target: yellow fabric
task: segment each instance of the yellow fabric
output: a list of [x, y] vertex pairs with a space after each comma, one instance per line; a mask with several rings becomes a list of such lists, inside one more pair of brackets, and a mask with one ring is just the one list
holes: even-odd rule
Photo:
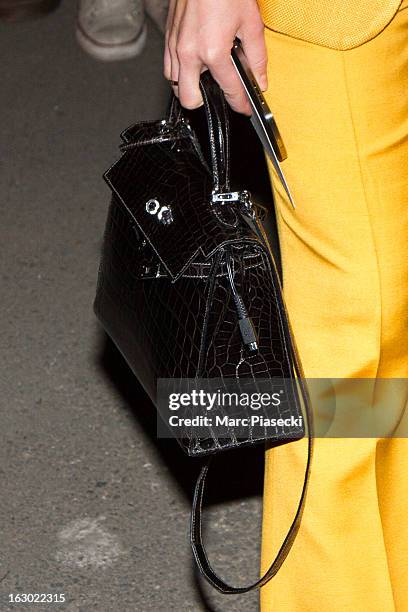
[[344, 50], [358, 46], [376, 36], [390, 22], [402, 0], [327, 0], [323, 2], [316, 0], [258, 0], [265, 25], [272, 30], [314, 43], [332, 48]]
[[[276, 202], [284, 275], [284, 294], [306, 377], [408, 377], [408, 0], [404, 0], [391, 22], [376, 38], [350, 51], [332, 50], [266, 29], [269, 87], [266, 95], [289, 152], [282, 166], [298, 207], [293, 210], [269, 164]], [[276, 576], [261, 591], [261, 612], [406, 612], [408, 608], [408, 439], [337, 439], [316, 439], [308, 499], [299, 532], [290, 554]], [[303, 477], [307, 443], [303, 440], [266, 451], [262, 551], [262, 570], [266, 569], [282, 542], [295, 511]], [[399, 406], [399, 417], [404, 413], [406, 399]]]

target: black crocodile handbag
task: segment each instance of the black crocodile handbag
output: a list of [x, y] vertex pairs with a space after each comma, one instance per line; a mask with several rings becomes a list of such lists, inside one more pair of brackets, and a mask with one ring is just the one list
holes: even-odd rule
[[[104, 175], [112, 193], [104, 237], [94, 308], [96, 315], [156, 405], [158, 379], [272, 380], [278, 378], [289, 381], [285, 415], [305, 416], [301, 424], [278, 426], [271, 435], [270, 429], [249, 429], [246, 436], [238, 436], [231, 427], [228, 435], [217, 436], [211, 426], [203, 436], [180, 436], [178, 441], [189, 456], [208, 457], [196, 483], [191, 520], [191, 543], [198, 567], [210, 583], [222, 593], [240, 593], [262, 586], [276, 573], [287, 555], [297, 533], [305, 501], [312, 452], [311, 419], [308, 394], [285, 308], [280, 281], [262, 222], [262, 211], [246, 189], [235, 190], [230, 178], [230, 110], [222, 91], [209, 72], [205, 71], [199, 78], [207, 122], [210, 155], [206, 156], [185, 111], [173, 94], [166, 119], [138, 123], [122, 132], [122, 156]], [[221, 451], [267, 441], [280, 444], [304, 437], [307, 428], [309, 439], [305, 477], [298, 508], [289, 531], [272, 565], [263, 577], [250, 586], [234, 587], [227, 584], [212, 569], [203, 546], [201, 534], [201, 513], [204, 484], [211, 456]]]

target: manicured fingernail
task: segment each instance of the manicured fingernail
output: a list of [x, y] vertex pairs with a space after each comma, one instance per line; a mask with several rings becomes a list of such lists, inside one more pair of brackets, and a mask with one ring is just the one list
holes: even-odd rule
[[259, 80], [259, 84], [262, 91], [266, 91], [268, 87], [268, 83], [267, 76], [266, 74], [262, 74]]

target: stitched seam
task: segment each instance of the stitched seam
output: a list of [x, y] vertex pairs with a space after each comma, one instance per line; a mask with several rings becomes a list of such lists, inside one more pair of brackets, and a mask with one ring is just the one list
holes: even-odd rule
[[[377, 380], [381, 361], [381, 343], [383, 323], [382, 290], [381, 292], [381, 280], [378, 251], [376, 247], [374, 233], [368, 205], [368, 197], [365, 185], [360, 151], [359, 147], [356, 127], [353, 114], [347, 75], [345, 54], [341, 51], [341, 57], [343, 69], [345, 89], [346, 96], [349, 110], [349, 114], [352, 128], [356, 154], [358, 160], [360, 177], [367, 211], [368, 222], [371, 232], [373, 248], [377, 265], [377, 274], [379, 290], [380, 314], [379, 339], [378, 361], [375, 376]], [[396, 605], [392, 583], [388, 556], [383, 531], [383, 544], [388, 571], [390, 588], [394, 604], [394, 608], [396, 611]], [[372, 405], [375, 397], [376, 385], [376, 379], [373, 386], [372, 399]], [[378, 488], [377, 495], [378, 497]]]
[[408, 7], [404, 6], [400, 6], [407, 0], [400, 0], [400, 4], [395, 9], [394, 13], [389, 16], [385, 24], [374, 30], [374, 33], [366, 34], [363, 40], [355, 43], [345, 45], [344, 41], [334, 44], [324, 43], [317, 41], [311, 37], [306, 37], [296, 33], [290, 32], [289, 33], [283, 30], [275, 29], [272, 26], [268, 25], [264, 22], [264, 27], [267, 31], [300, 41], [304, 43], [337, 51], [345, 51], [358, 48], [368, 43], [379, 35], [388, 27], [395, 17], [398, 12]]
[[368, 197], [364, 179], [361, 156], [358, 141], [356, 126], [354, 119], [351, 102], [347, 75], [345, 57], [344, 52], [341, 52], [341, 57], [344, 77], [345, 91], [349, 112], [349, 114], [353, 135], [355, 150], [357, 157], [361, 184], [364, 196], [368, 220], [376, 263], [377, 275], [379, 291], [380, 317], [380, 323], [378, 337], [378, 355], [377, 366], [375, 374], [375, 378], [377, 378], [380, 366], [381, 356], [381, 342], [383, 322], [382, 303], [381, 281], [379, 259], [378, 252], [376, 247], [374, 233], [372, 225], [368, 203]]

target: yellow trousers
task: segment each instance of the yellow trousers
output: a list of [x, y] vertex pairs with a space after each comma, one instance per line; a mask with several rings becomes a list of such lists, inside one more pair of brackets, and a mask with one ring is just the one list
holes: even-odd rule
[[[391, 22], [373, 39], [350, 50], [334, 50], [266, 29], [269, 86], [266, 96], [275, 116], [289, 154], [282, 167], [298, 207], [293, 209], [269, 165], [276, 204], [283, 265], [285, 299], [306, 377], [387, 378], [408, 377], [408, 0], [404, 0]], [[260, 592], [262, 612], [383, 612], [408, 611], [408, 438], [316, 438], [308, 496], [299, 533], [292, 549], [279, 572]], [[262, 570], [266, 569], [280, 546], [293, 517], [301, 487], [306, 454], [305, 439], [266, 451], [262, 541]]]

